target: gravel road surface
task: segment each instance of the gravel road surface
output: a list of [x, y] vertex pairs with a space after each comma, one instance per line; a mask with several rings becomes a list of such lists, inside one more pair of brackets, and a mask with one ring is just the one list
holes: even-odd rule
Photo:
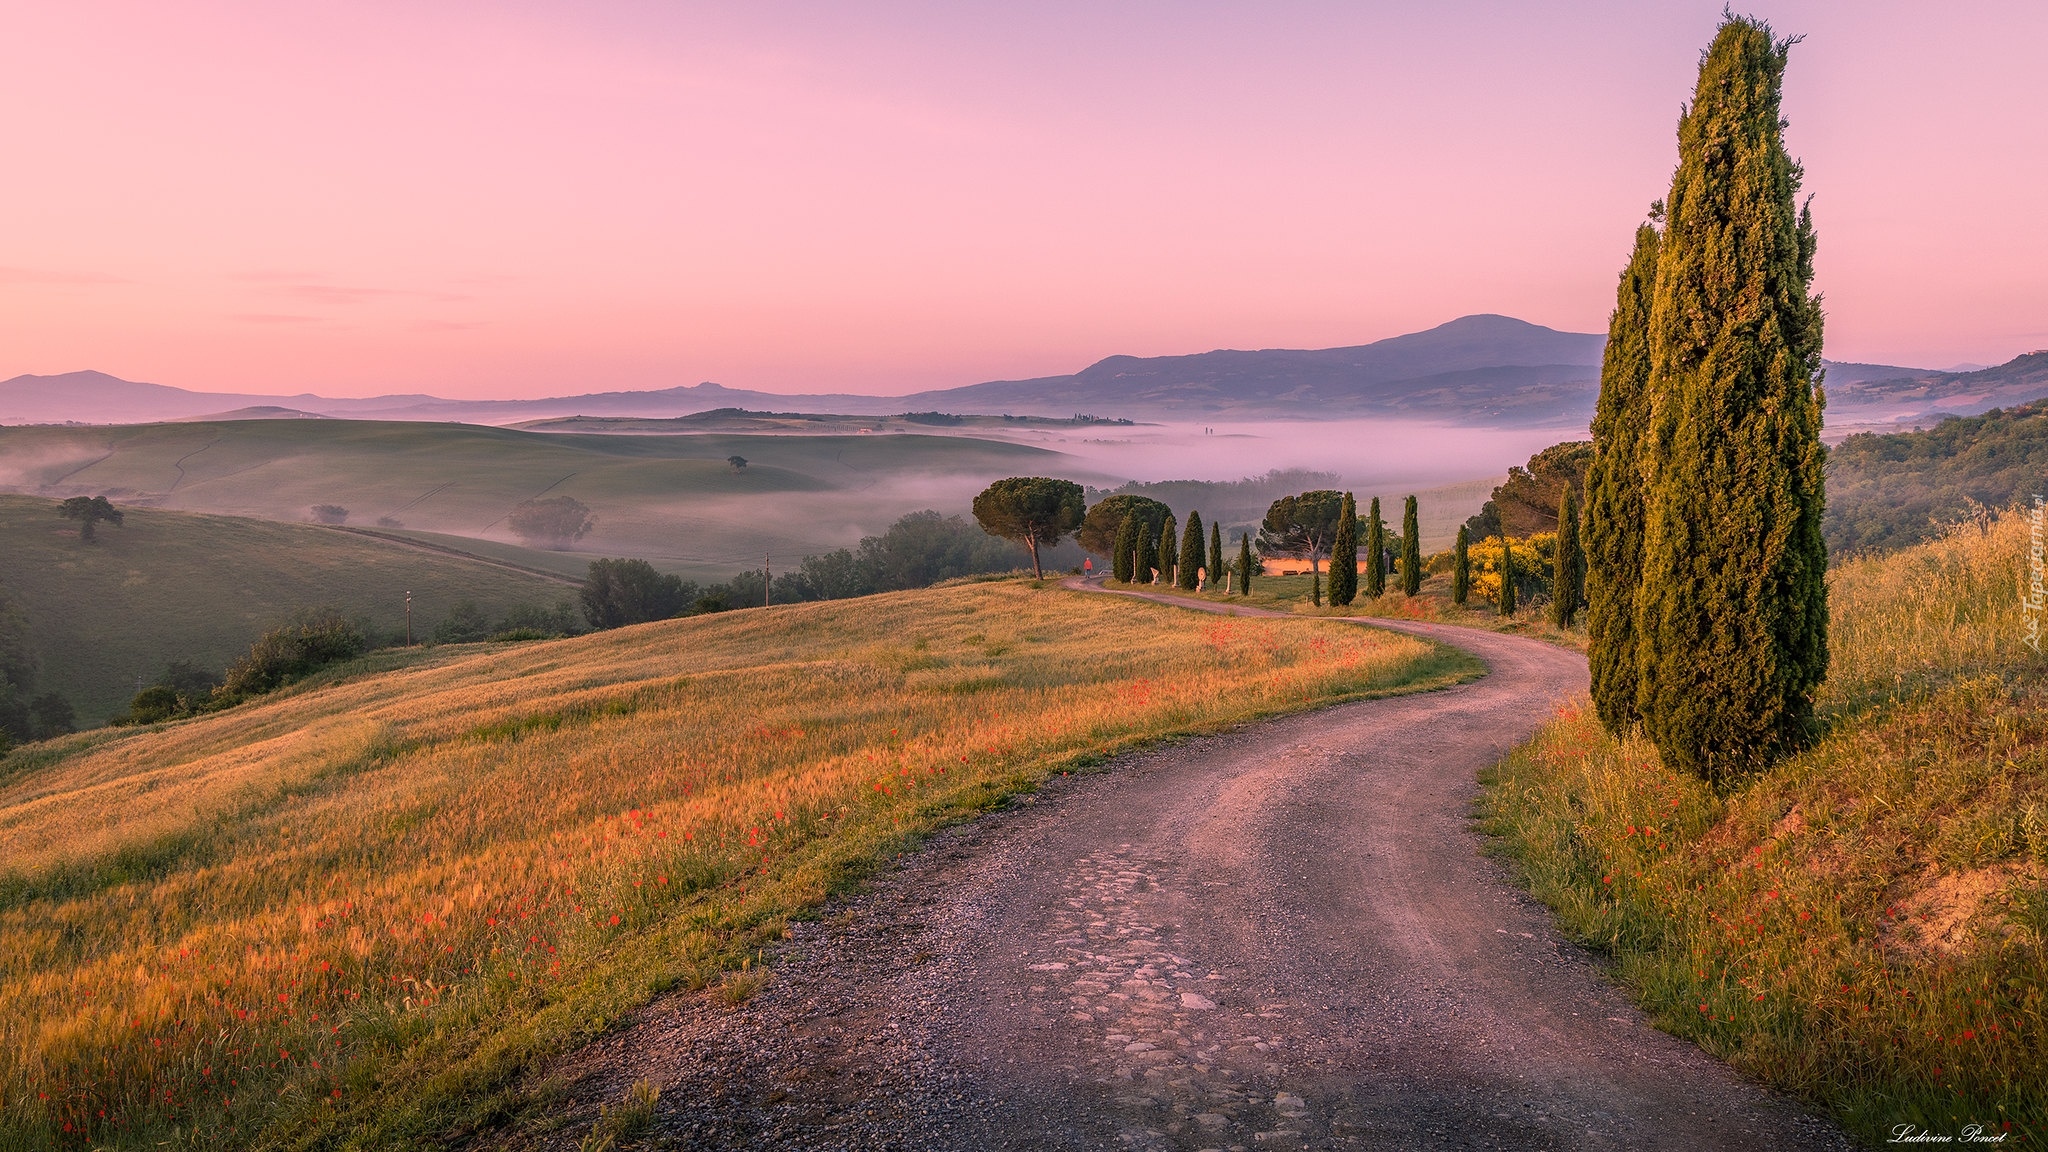
[[[1482, 851], [1469, 817], [1478, 773], [1539, 726], [1557, 699], [1586, 688], [1583, 658], [1537, 641], [1445, 625], [1374, 621], [1468, 649], [1488, 663], [1489, 675], [1456, 689], [1348, 704], [1126, 757], [1101, 772], [1060, 780], [1006, 810], [945, 833], [819, 921], [796, 925], [770, 983], [738, 1010], [702, 994], [668, 998], [555, 1071], [571, 1078], [582, 1113], [644, 1078], [664, 1087], [649, 1144], [712, 1148], [953, 1149], [1573, 1148], [1798, 1149], [1850, 1147], [1835, 1129], [1745, 1081], [1689, 1044], [1656, 1031]], [[570, 1146], [589, 1128], [581, 1115], [554, 1137]]]

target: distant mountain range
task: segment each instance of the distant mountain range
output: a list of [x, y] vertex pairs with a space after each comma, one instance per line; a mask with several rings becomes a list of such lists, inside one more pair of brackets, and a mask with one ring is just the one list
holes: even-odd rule
[[[197, 392], [125, 380], [91, 371], [0, 380], [0, 423], [136, 423], [199, 418], [266, 419], [325, 417], [503, 423], [580, 415], [661, 418], [726, 407], [878, 416], [915, 411], [1181, 420], [1386, 416], [1494, 426], [1583, 426], [1593, 413], [1603, 335], [1563, 332], [1499, 315], [1474, 315], [1430, 329], [1358, 346], [1315, 350], [1225, 350], [1161, 357], [1112, 356], [1071, 375], [991, 382], [893, 397], [763, 393], [707, 383], [651, 391], [598, 392], [535, 400], [456, 400], [417, 394], [352, 399]], [[1829, 424], [1897, 425], [1949, 413], [1967, 414], [2048, 394], [2048, 353], [2034, 353], [1995, 368], [1952, 373], [1886, 365], [1828, 364]]]

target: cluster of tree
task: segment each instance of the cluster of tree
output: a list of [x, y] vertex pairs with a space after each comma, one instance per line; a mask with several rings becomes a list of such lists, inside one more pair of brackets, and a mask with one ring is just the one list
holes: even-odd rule
[[437, 644], [468, 643], [482, 641], [517, 641], [551, 639], [582, 632], [575, 609], [568, 600], [561, 600], [549, 608], [524, 603], [510, 608], [494, 622], [473, 600], [464, 599], [457, 602], [446, 617], [437, 623], [429, 636], [430, 641]]
[[86, 497], [80, 496], [66, 499], [60, 503], [58, 510], [60, 517], [80, 522], [81, 528], [81, 539], [88, 544], [96, 542], [96, 524], [101, 523], [111, 523], [117, 526], [123, 524], [124, 514], [116, 508], [103, 496]]
[[221, 691], [235, 699], [266, 693], [300, 679], [325, 666], [359, 656], [370, 648], [368, 629], [332, 609], [304, 612], [282, 627], [267, 632], [252, 645], [248, 653], [230, 665], [224, 673]]
[[131, 701], [126, 715], [114, 717], [115, 724], [149, 724], [220, 709], [228, 705], [228, 701], [214, 697], [222, 682], [222, 677], [185, 661], [172, 661], [154, 682], [140, 691]]
[[[1321, 605], [1320, 564], [1325, 557], [1333, 557], [1341, 545], [1349, 556], [1351, 596], [1356, 595], [1357, 546], [1355, 501], [1346, 493], [1322, 489], [1282, 497], [1271, 504], [1259, 529], [1258, 551], [1261, 556], [1300, 556], [1310, 561], [1312, 577], [1311, 601]], [[1333, 599], [1337, 580], [1333, 567]]]
[[560, 496], [526, 500], [515, 507], [508, 516], [508, 524], [512, 531], [531, 546], [553, 550], [562, 550], [588, 533], [596, 522], [588, 507], [571, 497]]
[[219, 677], [181, 661], [170, 664], [156, 682], [135, 695], [126, 714], [112, 718], [115, 724], [153, 723], [232, 707], [251, 697], [269, 693], [334, 664], [360, 656], [372, 647], [368, 628], [330, 608], [301, 611], [287, 623], [264, 634]]
[[[1169, 506], [1147, 497], [1124, 493], [1108, 496], [1089, 509], [1082, 528], [1081, 543], [1091, 551], [1110, 556], [1112, 577], [1126, 583], [1164, 583], [1187, 591], [1212, 590], [1241, 594], [1249, 590], [1246, 575], [1251, 569], [1249, 534], [1240, 533], [1238, 558], [1226, 558], [1220, 522], [1204, 523], [1199, 511], [1190, 511], [1185, 528], [1180, 528]], [[1107, 548], [1091, 546], [1101, 544], [1110, 525]]]
[[962, 416], [936, 411], [904, 412], [899, 418], [907, 422], [932, 426], [947, 426], [964, 424], [965, 420]]
[[350, 513], [346, 507], [333, 504], [316, 504], [311, 507], [310, 512], [314, 522], [325, 525], [341, 525], [346, 523]]
[[1259, 529], [1260, 555], [1305, 558], [1311, 562], [1311, 602], [1321, 605], [1320, 562], [1326, 555], [1330, 563], [1330, 598], [1333, 605], [1351, 605], [1361, 593], [1375, 599], [1387, 594], [1387, 578], [1394, 575], [1404, 596], [1418, 595], [1425, 572], [1419, 541], [1417, 497], [1405, 498], [1401, 533], [1391, 533], [1382, 517], [1380, 500], [1373, 498], [1361, 523], [1354, 494], [1324, 489], [1281, 498], [1269, 507]]
[[1471, 538], [1524, 536], [1553, 529], [1564, 494], [1569, 491], [1578, 503], [1583, 504], [1587, 473], [1594, 453], [1591, 441], [1573, 441], [1550, 446], [1533, 455], [1526, 465], [1510, 467], [1508, 478], [1494, 489], [1480, 511], [1466, 522]]
[[1927, 430], [1887, 434], [1859, 433], [1842, 441], [1829, 453], [1824, 534], [1828, 550], [1835, 555], [1892, 551], [1934, 538], [1944, 526], [2027, 499], [2048, 476], [2048, 399], [2006, 409], [1993, 409], [1979, 416], [1950, 418]]
[[[705, 585], [660, 572], [643, 560], [609, 559], [592, 562], [580, 595], [584, 617], [592, 628], [604, 629], [688, 615], [762, 606], [839, 599], [927, 587], [949, 579], [1016, 570], [1019, 557], [1000, 537], [960, 517], [926, 510], [903, 515], [881, 535], [864, 537], [857, 546], [804, 557], [794, 571], [776, 574], [770, 586], [765, 569], [740, 572], [724, 583]], [[980, 502], [994, 524], [1028, 549], [1034, 541], [1041, 550], [1059, 542], [1071, 528], [1052, 533], [1050, 522], [1034, 518], [1030, 502], [1006, 511], [991, 497]], [[1053, 500], [1053, 521], [1063, 522], [1071, 506]], [[1019, 495], [1018, 484], [1005, 480], [991, 489]]]
[[1585, 495], [1589, 654], [1593, 698], [1603, 724], [1617, 733], [1641, 726], [1667, 765], [1720, 783], [1761, 767], [1808, 741], [1814, 729], [1812, 695], [1828, 668], [1820, 375], [1822, 312], [1811, 288], [1816, 239], [1809, 211], [1796, 203], [1802, 172], [1784, 148], [1781, 91], [1791, 40], [1776, 40], [1762, 21], [1727, 14], [1701, 63], [1696, 93], [1679, 124], [1679, 160], [1666, 198], [1653, 205], [1619, 281], [1605, 352]]
[[[1336, 474], [1301, 469], [1274, 470], [1262, 475], [1222, 482], [1179, 480], [1143, 483], [1133, 481], [1110, 489], [1089, 488], [1083, 489], [1087, 500], [1099, 502], [1116, 495], [1139, 495], [1168, 506], [1212, 509], [1212, 514], [1204, 519], [1219, 524], [1228, 535], [1241, 531], [1255, 533], [1265, 510], [1274, 499], [1293, 493], [1333, 487], [1341, 478]], [[1088, 548], [1100, 556], [1108, 553]]]
[[949, 579], [1015, 570], [1018, 557], [1004, 542], [959, 516], [946, 516], [933, 509], [904, 515], [881, 535], [864, 537], [855, 548], [804, 557], [796, 571], [775, 577], [774, 598], [778, 603], [835, 599], [926, 587]]
[[[579, 594], [583, 615], [591, 628], [601, 630], [680, 617], [764, 606], [768, 601], [768, 588], [764, 570], [743, 571], [724, 583], [703, 585], [673, 574], [661, 573], [646, 561], [635, 559], [606, 559], [593, 561]], [[776, 599], [786, 603], [813, 597], [786, 596], [784, 577], [775, 580]]]
[[39, 664], [28, 634], [27, 622], [11, 599], [0, 593], [0, 755], [17, 743], [49, 738], [75, 731], [75, 713], [69, 702], [57, 692], [35, 693]]
[[696, 605], [700, 595], [698, 584], [672, 574], [661, 573], [643, 559], [602, 559], [591, 561], [579, 597], [584, 617], [592, 628], [601, 630], [666, 619], [699, 611], [723, 609], [724, 605]]

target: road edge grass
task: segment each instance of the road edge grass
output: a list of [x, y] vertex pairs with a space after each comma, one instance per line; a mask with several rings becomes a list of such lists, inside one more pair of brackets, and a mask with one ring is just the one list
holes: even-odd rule
[[[500, 1028], [455, 1060], [436, 1066], [415, 1062], [387, 1066], [379, 1080], [353, 1085], [349, 1096], [378, 1099], [375, 1111], [337, 1114], [311, 1107], [271, 1128], [288, 1134], [259, 1141], [257, 1147], [360, 1150], [458, 1144], [534, 1127], [557, 1103], [561, 1085], [539, 1073], [545, 1065], [595, 1041], [663, 994], [716, 987], [728, 974], [770, 962], [791, 921], [816, 919], [830, 902], [859, 893], [870, 878], [944, 829], [995, 813], [1057, 775], [1109, 770], [1135, 753], [1346, 703], [1453, 688], [1486, 675], [1484, 662], [1455, 646], [1410, 636], [1429, 648], [1400, 685], [1334, 691], [1220, 720], [1195, 720], [1157, 731], [1132, 734], [1030, 763], [914, 808], [896, 825], [850, 821], [837, 835], [810, 840], [782, 858], [773, 874], [739, 879], [735, 902], [704, 901], [588, 965], [574, 982], [553, 991], [547, 1004], [514, 1027]], [[1084, 595], [1047, 580], [1023, 582], [1067, 595]], [[1141, 601], [1150, 611], [1188, 611], [1180, 606]]]
[[[1753, 1080], [1826, 1112], [1864, 1144], [1884, 1145], [1905, 1129], [1962, 1138], [1969, 1124], [2034, 1140], [2048, 1130], [2048, 1060], [2029, 1046], [2042, 1027], [2048, 903], [2030, 892], [2023, 860], [2009, 887], [1988, 895], [1982, 909], [1997, 926], [1983, 946], [1946, 953], [1929, 944], [1909, 893], [1932, 891], [1934, 841], [1820, 816], [1824, 800], [1872, 749], [1895, 755], [1929, 714], [1982, 702], [1942, 696], [1863, 718], [1780, 768], [1726, 793], [1664, 767], [1647, 741], [1608, 736], [1582, 694], [1482, 775], [1473, 815], [1487, 854], [1503, 862], [1516, 884], [1547, 907], [1559, 932], [1602, 958], [1605, 973], [1661, 1030], [1694, 1044]], [[2011, 709], [2036, 709], [2044, 698], [2023, 685], [1965, 686], [1964, 694], [2001, 696], [1984, 726], [2011, 725]], [[1900, 857], [1890, 874], [1855, 859], [1870, 852]], [[1945, 807], [1969, 786], [1936, 782]]]

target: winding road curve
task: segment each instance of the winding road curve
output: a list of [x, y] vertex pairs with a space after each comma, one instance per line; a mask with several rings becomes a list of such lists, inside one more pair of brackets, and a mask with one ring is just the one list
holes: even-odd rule
[[1573, 1148], [1769, 1149], [1848, 1148], [1838, 1131], [1744, 1081], [1691, 1045], [1654, 1030], [1486, 856], [1468, 819], [1478, 774], [1587, 683], [1583, 658], [1537, 641], [1443, 625], [1372, 620], [1475, 652], [1491, 674], [1455, 689], [1343, 705], [1140, 754], [1103, 773], [1063, 780], [1013, 809], [949, 832], [821, 922], [797, 925], [775, 979], [739, 1012], [697, 996], [670, 1000], [577, 1058], [578, 1096], [612, 1099], [639, 1077], [665, 1085], [658, 1130], [693, 1146], [946, 1149]]

